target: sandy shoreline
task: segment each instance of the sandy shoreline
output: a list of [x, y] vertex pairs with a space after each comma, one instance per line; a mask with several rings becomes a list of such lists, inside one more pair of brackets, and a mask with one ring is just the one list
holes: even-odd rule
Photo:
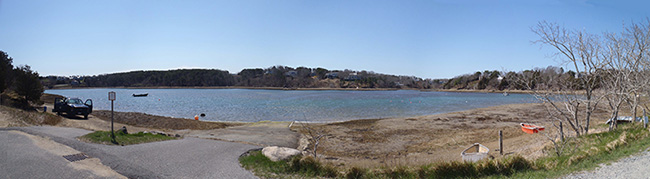
[[[447, 113], [423, 116], [380, 119], [366, 119], [325, 123], [310, 123], [304, 124], [327, 133], [328, 137], [320, 143], [319, 152], [326, 161], [336, 165], [370, 167], [381, 167], [399, 165], [421, 165], [444, 161], [460, 161], [460, 151], [474, 143], [480, 143], [491, 149], [490, 156], [500, 157], [498, 150], [498, 130], [504, 131], [504, 153], [520, 155], [530, 158], [544, 156], [544, 148], [548, 141], [542, 134], [527, 134], [522, 132], [519, 123], [524, 122], [548, 126], [546, 132], [554, 131], [543, 105], [539, 103], [529, 103], [527, 104], [512, 104]], [[220, 122], [205, 122], [135, 113], [116, 112], [116, 116], [121, 116], [119, 127], [123, 125], [132, 131], [157, 130], [189, 137], [195, 137], [237, 142], [262, 146], [276, 145], [301, 149], [300, 138], [305, 138], [301, 133], [303, 128], [302, 124], [295, 124], [289, 129], [289, 122], [224, 123]], [[104, 114], [98, 114], [87, 121], [81, 120], [67, 119], [61, 124], [68, 127], [79, 127], [88, 123], [96, 123], [95, 125], [109, 126], [110, 119]], [[607, 114], [601, 111], [595, 114], [593, 124], [605, 122]], [[187, 127], [186, 122], [198, 124]], [[88, 129], [88, 125], [80, 127]]]
[[[512, 104], [447, 113], [407, 118], [399, 118], [364, 120], [355, 120], [346, 122], [317, 125], [318, 129], [325, 131], [330, 137], [323, 141], [319, 150], [328, 157], [332, 163], [340, 163], [356, 166], [375, 166], [380, 167], [398, 165], [420, 165], [443, 161], [459, 161], [462, 150], [474, 143], [480, 143], [491, 149], [490, 156], [499, 157], [498, 148], [498, 130], [503, 131], [504, 139], [504, 153], [521, 155], [527, 158], [535, 158], [543, 155], [543, 148], [548, 141], [543, 134], [527, 134], [521, 131], [519, 123], [531, 123], [548, 126], [546, 132], [550, 133], [557, 130], [550, 124], [552, 119], [548, 118], [544, 105], [539, 103], [530, 104]], [[608, 114], [603, 111], [598, 111], [593, 116], [592, 124], [598, 124], [604, 122]]]
[[[544, 147], [548, 141], [542, 134], [527, 134], [522, 132], [519, 123], [524, 122], [547, 126], [547, 133], [555, 130], [550, 123], [543, 103], [523, 103], [497, 106], [447, 113], [423, 116], [380, 119], [370, 119], [352, 120], [343, 122], [313, 123], [304, 124], [329, 135], [318, 148], [323, 160], [337, 165], [371, 167], [380, 167], [400, 165], [420, 165], [443, 161], [460, 161], [460, 151], [474, 143], [480, 143], [491, 149], [490, 155], [500, 157], [498, 151], [498, 130], [504, 131], [504, 153], [521, 155], [528, 158], [535, 158], [544, 155]], [[120, 119], [118, 127], [125, 126], [131, 131], [156, 130], [187, 136], [246, 143], [262, 146], [275, 145], [298, 148], [305, 147], [298, 141], [305, 136], [299, 133], [304, 130], [302, 124], [295, 124], [289, 129], [290, 122], [231, 123], [198, 121], [136, 113], [115, 112]], [[59, 125], [94, 130], [110, 130], [110, 118], [102, 111], [92, 114], [89, 120], [66, 119]], [[604, 122], [608, 114], [601, 110], [593, 115], [592, 126]]]

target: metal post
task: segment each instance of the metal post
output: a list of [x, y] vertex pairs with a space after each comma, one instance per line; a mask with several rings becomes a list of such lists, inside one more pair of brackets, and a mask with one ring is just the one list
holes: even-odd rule
[[503, 155], [503, 141], [502, 143], [503, 139], [503, 135], [501, 130], [499, 130], [499, 147], [500, 155]]
[[118, 144], [115, 138], [114, 129], [114, 100], [116, 99], [116, 95], [115, 92], [112, 91], [108, 93], [109, 99], [111, 102], [111, 139], [113, 144]]
[[114, 120], [114, 101], [111, 100], [111, 131], [112, 143], [117, 143], [115, 138], [114, 129], [113, 118]]

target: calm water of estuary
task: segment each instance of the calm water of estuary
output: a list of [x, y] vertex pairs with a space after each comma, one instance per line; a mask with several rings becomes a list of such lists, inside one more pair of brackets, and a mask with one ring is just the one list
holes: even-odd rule
[[[375, 118], [405, 117], [427, 115], [472, 109], [506, 104], [536, 102], [531, 95], [521, 94], [511, 94], [507, 96], [497, 93], [424, 92], [412, 90], [384, 91], [335, 91], [269, 90], [242, 89], [116, 89], [80, 89], [46, 90], [45, 93], [56, 94], [71, 97], [78, 97], [84, 99], [93, 99], [96, 110], [110, 110], [109, 91], [115, 91], [117, 95], [115, 103], [115, 110], [125, 112], [138, 112], [150, 114], [192, 119], [195, 115], [203, 113], [207, 115], [200, 120], [221, 121], [232, 121], [253, 122], [265, 120], [274, 121], [302, 121], [325, 122]], [[133, 97], [132, 94], [148, 93], [148, 97]]]

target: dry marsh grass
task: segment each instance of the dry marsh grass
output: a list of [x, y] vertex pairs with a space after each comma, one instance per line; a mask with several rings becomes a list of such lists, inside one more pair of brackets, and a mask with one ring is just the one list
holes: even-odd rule
[[0, 111], [2, 114], [0, 117], [0, 127], [18, 127], [36, 125], [56, 125], [60, 123], [63, 119], [60, 117], [49, 113], [45, 113], [33, 111], [28, 111], [9, 107], [0, 105]]
[[[219, 129], [234, 126], [242, 125], [242, 123], [218, 122], [214, 122], [200, 121], [188, 119], [175, 118], [145, 114], [141, 113], [131, 112], [114, 112], [114, 122], [125, 124], [138, 127], [165, 129], [179, 130], [186, 129], [198, 130]], [[101, 119], [106, 121], [110, 121], [111, 117], [111, 112], [103, 110], [97, 110], [93, 111], [93, 115]]]

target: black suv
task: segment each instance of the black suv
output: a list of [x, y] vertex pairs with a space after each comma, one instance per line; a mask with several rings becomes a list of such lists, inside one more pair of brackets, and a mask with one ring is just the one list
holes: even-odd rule
[[91, 99], [86, 100], [84, 104], [81, 99], [77, 98], [55, 98], [54, 105], [54, 109], [52, 109], [52, 112], [56, 112], [58, 116], [59, 115], [60, 115], [64, 112], [66, 113], [68, 117], [73, 117], [76, 115], [83, 115], [85, 119], [87, 119], [89, 114], [92, 112], [92, 108], [93, 104]]

